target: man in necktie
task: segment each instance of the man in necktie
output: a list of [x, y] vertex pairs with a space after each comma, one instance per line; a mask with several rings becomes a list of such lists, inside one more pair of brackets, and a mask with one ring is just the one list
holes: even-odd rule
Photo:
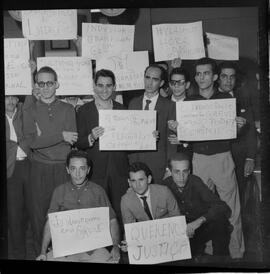
[[130, 103], [128, 108], [131, 110], [155, 110], [157, 113], [157, 122], [156, 133], [155, 137], [157, 138], [157, 149], [153, 151], [135, 151], [129, 154], [129, 159], [130, 163], [138, 162], [143, 162], [147, 164], [151, 170], [153, 178], [152, 177], [153, 182], [157, 182], [163, 178], [166, 168], [167, 159], [173, 145], [170, 144], [168, 138], [171, 133], [168, 127], [168, 120], [175, 120], [175, 107], [173, 102], [168, 99], [163, 97], [159, 95], [159, 88], [163, 85], [165, 77], [164, 72], [160, 66], [156, 64], [150, 64], [146, 69], [144, 75], [144, 86], [145, 90], [143, 95], [132, 99]]

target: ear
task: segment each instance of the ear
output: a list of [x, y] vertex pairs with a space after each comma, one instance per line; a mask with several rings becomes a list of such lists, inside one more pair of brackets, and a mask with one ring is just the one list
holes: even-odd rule
[[129, 178], [128, 181], [129, 187], [131, 187], [131, 183]]
[[68, 167], [66, 167], [67, 173], [70, 174]]
[[55, 89], [58, 89], [60, 85], [58, 81], [56, 81], [55, 85]]
[[165, 81], [163, 79], [160, 83], [160, 87], [162, 87]]
[[218, 78], [218, 74], [214, 74], [213, 80], [216, 81]]
[[190, 85], [190, 82], [188, 82], [190, 81], [186, 82], [186, 89], [189, 89]]
[[87, 175], [88, 175], [91, 169], [90, 166], [87, 171]]
[[147, 178], [147, 182], [149, 185], [152, 181], [152, 176], [150, 174]]

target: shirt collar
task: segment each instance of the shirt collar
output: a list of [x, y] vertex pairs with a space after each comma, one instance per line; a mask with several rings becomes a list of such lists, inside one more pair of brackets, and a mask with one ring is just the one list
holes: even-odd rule
[[52, 106], [58, 104], [60, 101], [57, 97], [53, 102], [49, 104], [44, 102], [40, 100], [37, 101], [36, 104], [42, 106]]
[[184, 99], [187, 97], [185, 96], [179, 100], [176, 100], [173, 94], [172, 93], [171, 100], [171, 101], [175, 102], [184, 101]]
[[89, 180], [87, 180], [85, 184], [81, 187], [78, 187], [73, 184], [72, 185], [71, 179], [68, 183], [69, 187], [73, 190], [85, 189], [86, 188], [87, 189], [89, 185]]
[[139, 198], [143, 197], [147, 197], [147, 199], [150, 195], [150, 190], [148, 185], [148, 190], [142, 195], [136, 193], [136, 194]]
[[153, 98], [148, 98], [145, 94], [144, 92], [144, 96], [143, 99], [144, 101], [149, 100], [151, 100], [151, 104], [152, 102], [156, 102], [158, 98], [159, 94], [158, 92], [155, 96], [151, 97]]
[[13, 120], [13, 119], [15, 116], [17, 112], [17, 107], [16, 107], [13, 113], [11, 118], [6, 114], [7, 119], [12, 120]]

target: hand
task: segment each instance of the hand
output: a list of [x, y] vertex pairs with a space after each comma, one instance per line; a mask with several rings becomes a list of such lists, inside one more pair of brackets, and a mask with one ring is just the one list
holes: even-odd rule
[[36, 259], [36, 260], [41, 261], [46, 261], [47, 259], [47, 258], [46, 254], [40, 254]]
[[205, 218], [201, 217], [192, 222], [187, 224], [187, 228], [186, 232], [188, 237], [191, 238], [194, 236], [195, 232], [195, 230], [199, 228], [203, 223], [205, 220]]
[[74, 39], [72, 40], [75, 45], [77, 50], [78, 56], [81, 56], [82, 48], [82, 38], [81, 36], [77, 36], [77, 39]]
[[174, 58], [171, 62], [171, 66], [174, 68], [181, 67], [181, 65], [182, 61], [180, 57], [178, 58]]
[[118, 263], [120, 259], [120, 251], [118, 246], [113, 246], [112, 251], [111, 249], [112, 263]]
[[239, 116], [234, 120], [236, 120], [237, 128], [238, 132], [246, 123], [248, 121], [244, 118]]
[[36, 124], [37, 131], [37, 135], [40, 136], [41, 136], [41, 131], [36, 121], [35, 125]]
[[174, 120], [168, 120], [168, 125], [169, 129], [175, 132], [177, 132], [177, 130], [178, 122]]
[[122, 252], [128, 252], [128, 248], [126, 240], [125, 240], [121, 241], [121, 243], [120, 248]]
[[65, 141], [71, 144], [72, 145], [77, 141], [78, 137], [78, 133], [76, 132], [67, 131], [63, 131], [62, 133], [64, 141]]
[[152, 132], [153, 136], [156, 140], [157, 142], [159, 139], [159, 132], [156, 130]]
[[244, 176], [247, 177], [252, 174], [255, 167], [255, 161], [252, 159], [246, 159], [244, 169]]
[[32, 75], [33, 74], [37, 68], [36, 62], [33, 60], [29, 60], [29, 66], [31, 70]]
[[98, 127], [100, 126], [93, 128], [91, 132], [92, 134], [92, 138], [93, 136], [94, 140], [96, 140], [104, 134], [104, 128], [102, 127]]
[[32, 40], [30, 40], [29, 43], [29, 50], [32, 55], [33, 51], [33, 50], [35, 46], [35, 42]]
[[170, 135], [169, 135], [168, 139], [170, 143], [170, 144], [175, 145], [181, 144], [182, 143], [178, 140], [177, 135], [173, 134], [172, 134]]
[[39, 88], [35, 87], [32, 89], [32, 95], [38, 100], [40, 100], [40, 96], [41, 97]]
[[169, 168], [166, 168], [163, 179], [164, 180], [169, 177], [171, 176], [171, 172]]

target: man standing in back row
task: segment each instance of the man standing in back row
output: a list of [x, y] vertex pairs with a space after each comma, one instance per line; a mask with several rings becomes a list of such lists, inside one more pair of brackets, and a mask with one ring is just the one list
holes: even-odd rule
[[157, 132], [158, 130], [157, 151], [142, 151], [131, 153], [129, 156], [130, 163], [138, 162], [143, 162], [148, 165], [152, 172], [154, 183], [162, 179], [164, 175], [166, 167], [168, 157], [169, 157], [168, 153], [170, 144], [168, 140], [169, 133], [169, 129], [167, 125], [167, 120], [175, 120], [175, 107], [172, 101], [162, 97], [159, 94], [159, 88], [163, 85], [164, 81], [164, 71], [156, 64], [152, 64], [147, 67], [144, 74], [144, 81], [145, 91], [143, 95], [132, 100], [129, 105], [130, 110], [157, 110]]

